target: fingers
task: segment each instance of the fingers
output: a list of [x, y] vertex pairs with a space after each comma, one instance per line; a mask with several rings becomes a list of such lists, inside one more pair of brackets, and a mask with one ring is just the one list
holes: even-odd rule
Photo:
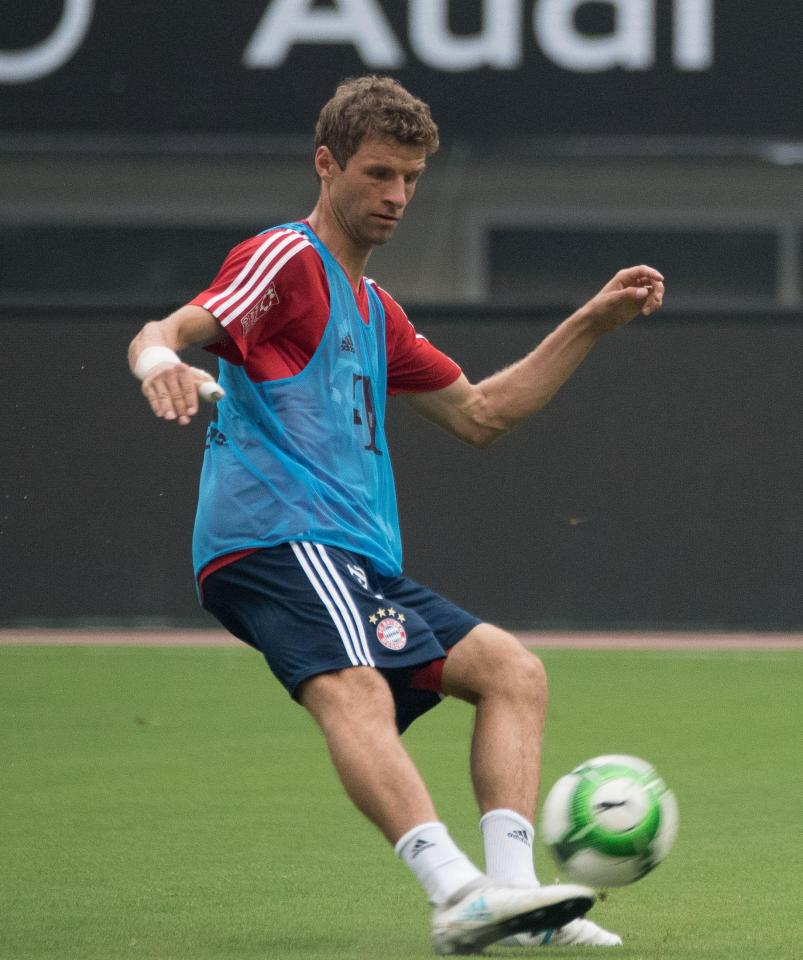
[[634, 299], [643, 300], [643, 304], [639, 312], [646, 317], [662, 307], [665, 290], [664, 279], [662, 274], [654, 268], [644, 265], [640, 265], [619, 271], [614, 279], [625, 288], [625, 292]]
[[642, 315], [647, 316], [661, 308], [663, 302], [664, 292], [664, 283], [660, 280], [656, 280], [650, 285], [638, 281], [640, 286], [647, 288], [647, 295], [641, 311]]
[[620, 270], [584, 308], [595, 329], [600, 332], [604, 332], [616, 329], [629, 323], [638, 315], [648, 316], [662, 307], [665, 289], [663, 275], [645, 264]]
[[198, 384], [200, 378], [195, 370], [185, 364], [158, 365], [143, 383], [142, 390], [156, 416], [168, 420], [176, 420], [181, 425], [186, 425], [198, 409]]
[[635, 267], [625, 268], [619, 271], [616, 276], [623, 286], [633, 286], [638, 278], [646, 278], [649, 282], [658, 281], [662, 281], [665, 279], [661, 273], [654, 268], [645, 265], [633, 266]]
[[634, 310], [647, 317], [662, 306], [664, 292], [663, 285], [658, 283], [650, 285], [643, 279], [638, 282], [638, 286], [628, 287], [620, 292], [621, 302], [629, 300], [633, 303]]

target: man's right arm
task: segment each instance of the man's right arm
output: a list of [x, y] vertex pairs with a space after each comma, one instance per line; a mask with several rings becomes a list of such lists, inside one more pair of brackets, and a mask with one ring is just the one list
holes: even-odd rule
[[[186, 305], [162, 320], [147, 323], [129, 345], [128, 360], [131, 372], [142, 379], [142, 391], [156, 416], [168, 420], [176, 420], [181, 425], [187, 424], [198, 409], [198, 389], [201, 383], [215, 379], [210, 374], [181, 362], [177, 352], [189, 346], [214, 342], [221, 337], [221, 326], [208, 310], [195, 305]], [[148, 363], [149, 357], [159, 360], [152, 367]], [[147, 372], [143, 375], [143, 360]], [[160, 349], [165, 359], [160, 359]]]

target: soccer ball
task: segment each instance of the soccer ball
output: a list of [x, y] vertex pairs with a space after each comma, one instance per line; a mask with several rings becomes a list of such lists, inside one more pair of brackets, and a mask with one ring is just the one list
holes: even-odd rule
[[540, 819], [542, 836], [561, 869], [575, 882], [603, 888], [629, 884], [646, 875], [665, 858], [675, 840], [678, 824], [678, 811], [675, 798], [650, 763], [628, 755], [605, 755], [588, 760], [557, 781], [544, 801]]

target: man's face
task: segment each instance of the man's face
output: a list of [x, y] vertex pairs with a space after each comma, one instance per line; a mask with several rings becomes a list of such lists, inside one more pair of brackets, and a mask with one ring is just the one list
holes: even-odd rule
[[426, 166], [426, 153], [423, 147], [402, 145], [392, 140], [367, 140], [362, 143], [343, 169], [332, 158], [330, 166], [329, 194], [332, 210], [340, 226], [353, 242], [361, 246], [381, 245], [389, 240], [414, 193], [417, 181]]

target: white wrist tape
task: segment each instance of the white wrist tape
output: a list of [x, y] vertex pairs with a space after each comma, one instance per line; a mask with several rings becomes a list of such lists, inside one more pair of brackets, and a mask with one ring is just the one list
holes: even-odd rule
[[182, 362], [179, 356], [172, 350], [164, 346], [157, 345], [146, 347], [139, 355], [135, 367], [134, 373], [138, 379], [144, 380], [151, 369], [157, 365], [165, 362], [176, 363]]

